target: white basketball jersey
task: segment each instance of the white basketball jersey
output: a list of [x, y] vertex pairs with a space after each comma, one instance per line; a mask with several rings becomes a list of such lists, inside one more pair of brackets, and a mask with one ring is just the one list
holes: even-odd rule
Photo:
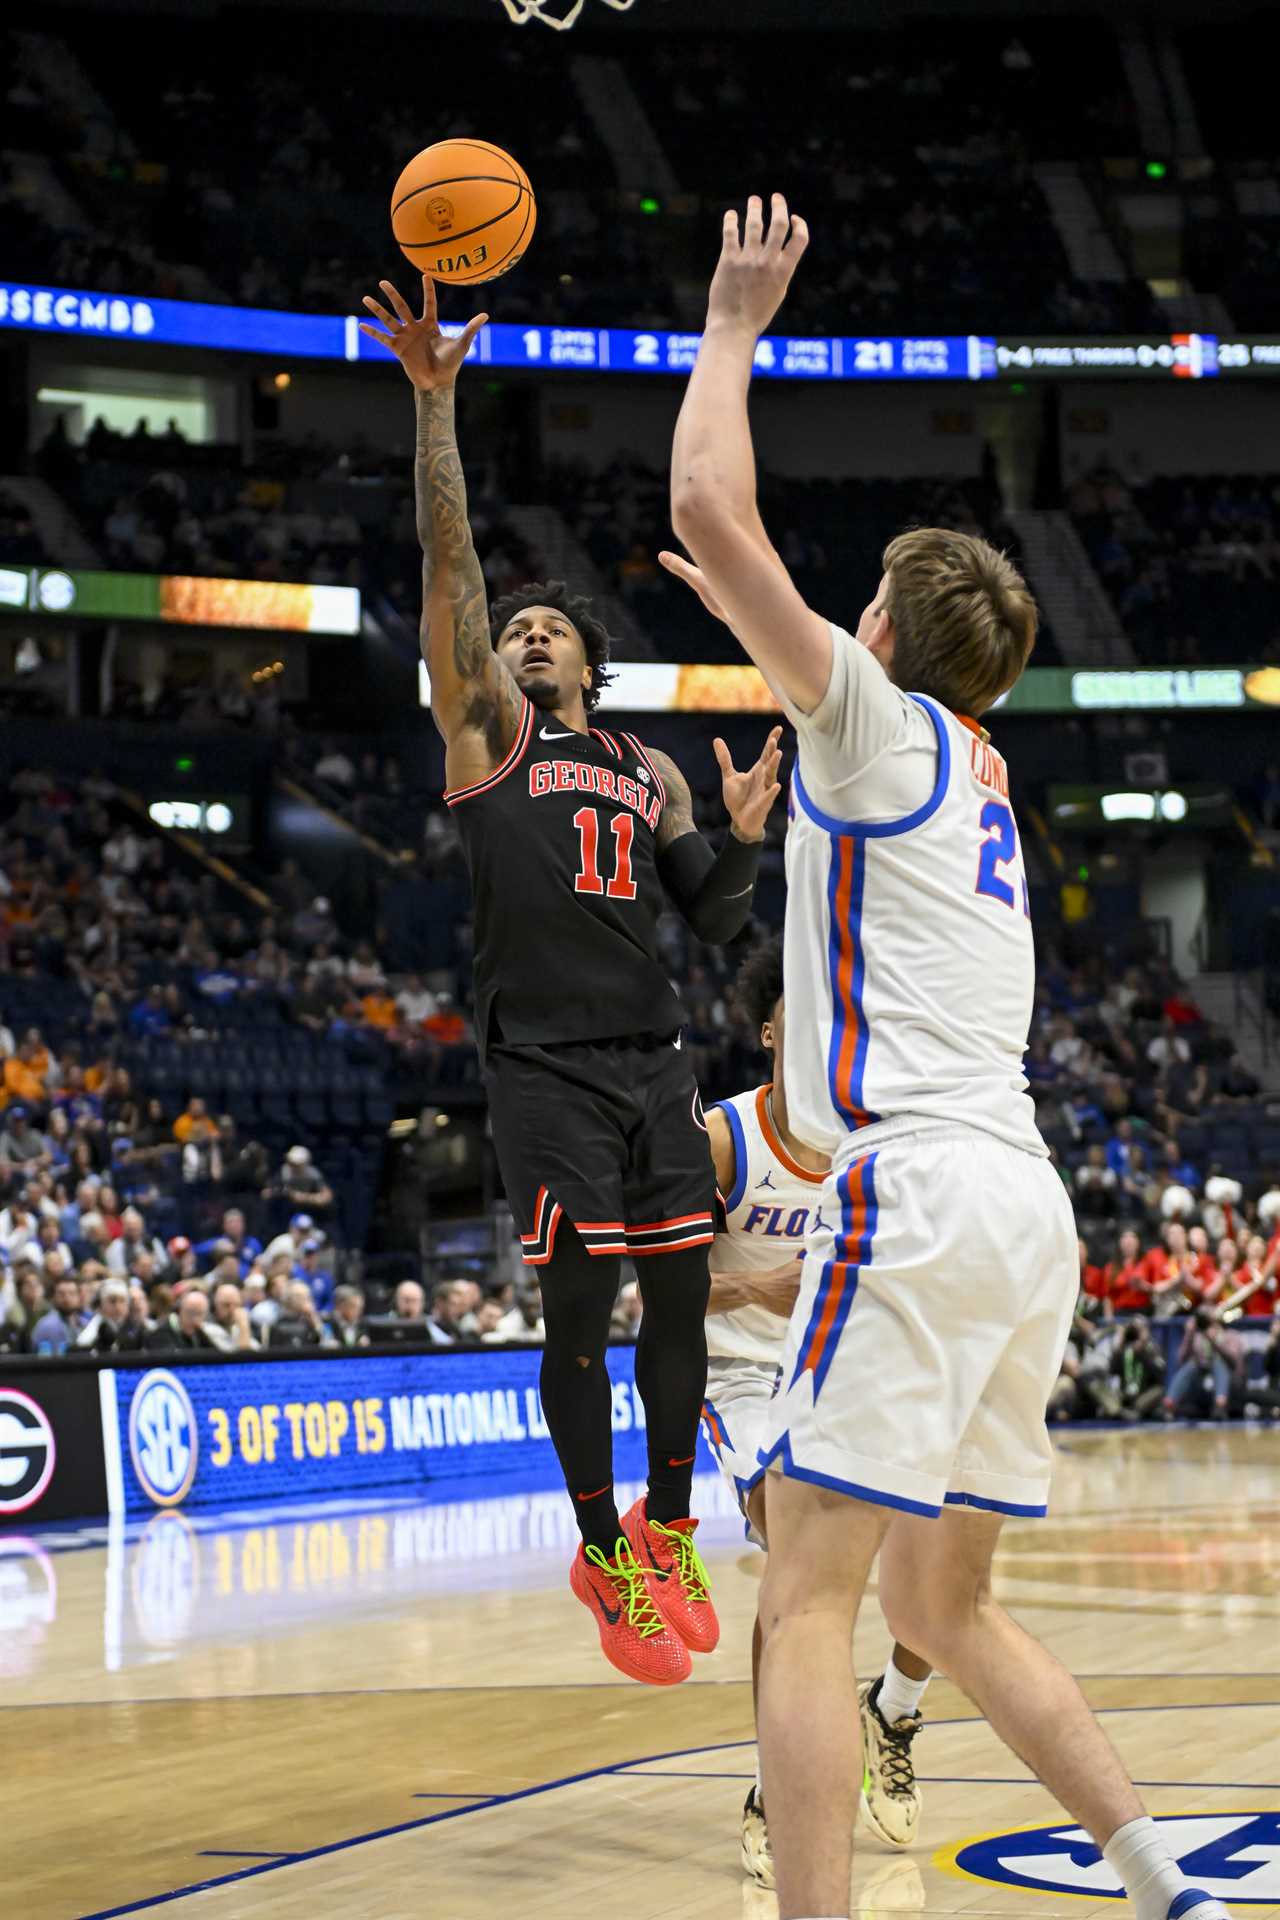
[[847, 1158], [850, 1138], [875, 1123], [916, 1119], [977, 1127], [1037, 1154], [1045, 1153], [1022, 1067], [1033, 1003], [1034, 957], [1026, 879], [1004, 762], [978, 727], [922, 696], [907, 696], [892, 684], [877, 661], [849, 635], [833, 627], [834, 665], [827, 695], [811, 715], [788, 709], [799, 733], [799, 756], [791, 787], [786, 855], [785, 989], [788, 1013], [785, 1079], [790, 1123], [800, 1138], [834, 1157]]
[[[717, 1103], [728, 1121], [734, 1144], [735, 1182], [725, 1199], [727, 1232], [718, 1232], [710, 1251], [710, 1272], [763, 1271], [780, 1267], [803, 1254], [806, 1233], [819, 1223], [821, 1191], [827, 1176], [804, 1169], [790, 1156], [771, 1122], [766, 1087]], [[778, 1363], [788, 1328], [788, 1319], [754, 1306], [706, 1317], [708, 1353], [714, 1359], [737, 1359], [769, 1365]]]

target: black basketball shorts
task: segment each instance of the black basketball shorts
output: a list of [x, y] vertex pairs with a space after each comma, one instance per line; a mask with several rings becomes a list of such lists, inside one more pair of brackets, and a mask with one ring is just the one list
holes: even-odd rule
[[494, 1140], [508, 1201], [520, 1232], [524, 1262], [537, 1267], [550, 1261], [561, 1221], [570, 1220], [592, 1255], [650, 1256], [711, 1242], [714, 1236], [715, 1176], [697, 1084], [677, 1040], [639, 1037], [542, 1045], [496, 1044], [489, 1052], [484, 1075]]

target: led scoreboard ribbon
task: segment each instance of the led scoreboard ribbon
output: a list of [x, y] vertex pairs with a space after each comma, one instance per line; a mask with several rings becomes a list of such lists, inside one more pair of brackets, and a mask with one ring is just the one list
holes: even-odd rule
[[[1209, 334], [1187, 333], [1161, 336], [1101, 338], [988, 335], [763, 337], [756, 351], [756, 374], [767, 379], [834, 381], [976, 380], [1051, 377], [1203, 378], [1280, 375], [1280, 335], [1232, 341]], [[357, 319], [0, 282], [0, 327], [68, 337], [114, 339], [275, 356], [356, 362], [385, 358], [388, 350], [359, 333]], [[638, 374], [686, 374], [694, 365], [700, 338], [698, 332], [494, 323], [481, 330], [467, 357], [495, 367]]]

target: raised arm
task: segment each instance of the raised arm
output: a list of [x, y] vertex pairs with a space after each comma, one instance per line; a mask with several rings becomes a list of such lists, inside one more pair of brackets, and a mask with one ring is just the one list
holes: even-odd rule
[[414, 473], [416, 524], [423, 553], [423, 605], [420, 642], [431, 680], [432, 713], [448, 747], [448, 778], [453, 786], [482, 776], [500, 762], [514, 739], [523, 702], [516, 684], [492, 648], [485, 583], [468, 522], [466, 488], [455, 432], [455, 382], [473, 338], [489, 316], [477, 314], [457, 338], [445, 337], [439, 326], [434, 283], [423, 275], [423, 313], [417, 320], [390, 281], [379, 283], [393, 311], [367, 295], [363, 304], [383, 323], [381, 328], [362, 323], [361, 330], [393, 350], [415, 390], [416, 428]]
[[751, 196], [741, 241], [737, 212], [726, 213], [721, 255], [710, 291], [706, 329], [677, 423], [672, 458], [672, 525], [701, 572], [723, 616], [775, 691], [806, 713], [821, 702], [831, 676], [832, 640], [828, 623], [808, 608], [767, 537], [757, 508], [755, 465], [746, 403], [757, 343], [780, 304], [809, 238], [803, 220], [790, 218], [784, 198], [775, 193], [767, 236], [760, 198]]
[[669, 896], [699, 940], [721, 945], [742, 930], [750, 916], [766, 819], [779, 793], [780, 728], [773, 728], [755, 765], [744, 773], [736, 770], [724, 740], [714, 741], [731, 828], [718, 855], [695, 826], [690, 789], [678, 767], [666, 754], [650, 748], [649, 756], [666, 792], [656, 834], [659, 875]]

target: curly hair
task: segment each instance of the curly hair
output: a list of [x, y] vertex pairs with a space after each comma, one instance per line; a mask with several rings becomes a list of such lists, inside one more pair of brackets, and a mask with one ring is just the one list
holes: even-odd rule
[[572, 624], [581, 638], [587, 663], [592, 669], [591, 686], [583, 691], [583, 708], [589, 713], [597, 709], [602, 691], [615, 677], [608, 671], [610, 641], [606, 628], [594, 613], [591, 599], [570, 593], [565, 583], [558, 581], [534, 582], [523, 584], [494, 603], [490, 610], [491, 635], [495, 644], [512, 619], [531, 606], [553, 607]]
[[762, 937], [749, 950], [736, 976], [732, 996], [734, 1008], [750, 1028], [753, 1036], [758, 1036], [763, 1025], [773, 1019], [775, 1008], [784, 991], [783, 954], [783, 935], [779, 932]]

